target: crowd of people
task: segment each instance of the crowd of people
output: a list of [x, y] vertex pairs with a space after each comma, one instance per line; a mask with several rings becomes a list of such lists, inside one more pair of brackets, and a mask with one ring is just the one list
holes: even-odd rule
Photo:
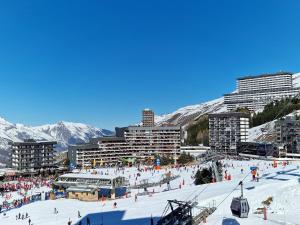
[[34, 188], [39, 188], [45, 186], [51, 187], [52, 183], [52, 179], [39, 178], [26, 178], [20, 177], [13, 181], [7, 181], [1, 184], [0, 185], [0, 193], [2, 196], [2, 198], [4, 194], [8, 192], [20, 191], [21, 190], [26, 192]]
[[34, 193], [34, 191], [42, 187], [46, 187], [51, 188], [52, 182], [53, 179], [48, 179], [40, 177], [30, 178], [19, 177], [12, 181], [4, 181], [0, 186], [0, 213], [14, 208], [17, 208], [30, 203], [41, 200], [43, 194], [39, 193]]

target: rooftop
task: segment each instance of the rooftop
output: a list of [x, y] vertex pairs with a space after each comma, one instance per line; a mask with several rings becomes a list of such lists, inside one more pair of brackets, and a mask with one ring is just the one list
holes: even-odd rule
[[124, 137], [108, 136], [104, 136], [106, 137], [92, 138], [90, 139], [90, 143], [98, 143], [100, 140], [100, 142], [105, 141], [125, 141], [125, 138]]
[[268, 77], [272, 76], [287, 75], [292, 75], [294, 74], [290, 72], [280, 71], [281, 72], [267, 74], [255, 75], [251, 75], [238, 78], [236, 79], [239, 80], [251, 79], [255, 78]]
[[175, 130], [182, 128], [179, 126], [156, 126], [152, 127], [136, 126], [130, 126], [129, 125], [128, 130], [148, 130], [146, 131], [155, 130], [168, 130], [177, 129]]
[[55, 141], [36, 141], [32, 139], [28, 139], [30, 140], [25, 140], [22, 142], [11, 142], [8, 144], [17, 146], [22, 145], [38, 145], [45, 144], [49, 145], [53, 144], [53, 145], [58, 143]]
[[67, 174], [61, 175], [60, 178], [74, 178], [91, 179], [107, 180], [111, 180], [119, 177], [121, 176], [112, 175], [108, 175], [92, 174], [76, 173], [69, 173]]
[[241, 112], [225, 112], [223, 113], [215, 113], [209, 114], [209, 117], [227, 117], [234, 116], [248, 118], [250, 117], [250, 114], [245, 113]]

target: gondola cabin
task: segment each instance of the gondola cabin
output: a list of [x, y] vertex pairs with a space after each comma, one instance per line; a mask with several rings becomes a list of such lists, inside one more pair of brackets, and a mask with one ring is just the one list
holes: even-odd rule
[[250, 208], [248, 202], [246, 198], [238, 197], [234, 198], [233, 199], [231, 205], [231, 211], [234, 216], [241, 218], [248, 218], [248, 216]]

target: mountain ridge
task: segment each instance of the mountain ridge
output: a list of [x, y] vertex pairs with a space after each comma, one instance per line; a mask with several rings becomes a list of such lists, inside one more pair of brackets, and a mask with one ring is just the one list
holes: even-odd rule
[[62, 121], [53, 124], [49, 124], [38, 126], [27, 126], [23, 124], [18, 123], [14, 124], [6, 120], [2, 117], [0, 117], [0, 164], [6, 162], [9, 156], [9, 142], [21, 142], [27, 139], [34, 139], [40, 141], [57, 141], [56, 150], [61, 151], [66, 150], [69, 145], [74, 144], [83, 143], [87, 142], [91, 138], [111, 135], [114, 133], [108, 130], [95, 127], [86, 124]]

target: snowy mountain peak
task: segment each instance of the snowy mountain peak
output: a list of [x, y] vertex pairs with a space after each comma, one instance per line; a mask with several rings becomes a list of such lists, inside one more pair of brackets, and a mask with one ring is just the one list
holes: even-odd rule
[[55, 124], [49, 124], [41, 126], [32, 127], [21, 124], [15, 124], [11, 123], [4, 119], [5, 118], [0, 117], [0, 163], [6, 162], [8, 157], [9, 145], [8, 143], [11, 141], [15, 141], [17, 142], [22, 141], [25, 139], [32, 139], [39, 140], [58, 141], [57, 150], [64, 150], [71, 144], [83, 143], [89, 141], [90, 137], [91, 138], [114, 134], [111, 131], [97, 128], [92, 126], [81, 123], [77, 123], [61, 121]]
[[88, 142], [90, 138], [99, 137], [114, 134], [111, 131], [94, 127], [81, 123], [68, 122], [64, 121], [60, 121], [55, 124], [50, 124], [34, 127], [33, 126], [33, 130], [44, 133], [50, 136], [59, 143], [59, 148], [63, 149], [67, 147], [68, 145], [81, 143]]

